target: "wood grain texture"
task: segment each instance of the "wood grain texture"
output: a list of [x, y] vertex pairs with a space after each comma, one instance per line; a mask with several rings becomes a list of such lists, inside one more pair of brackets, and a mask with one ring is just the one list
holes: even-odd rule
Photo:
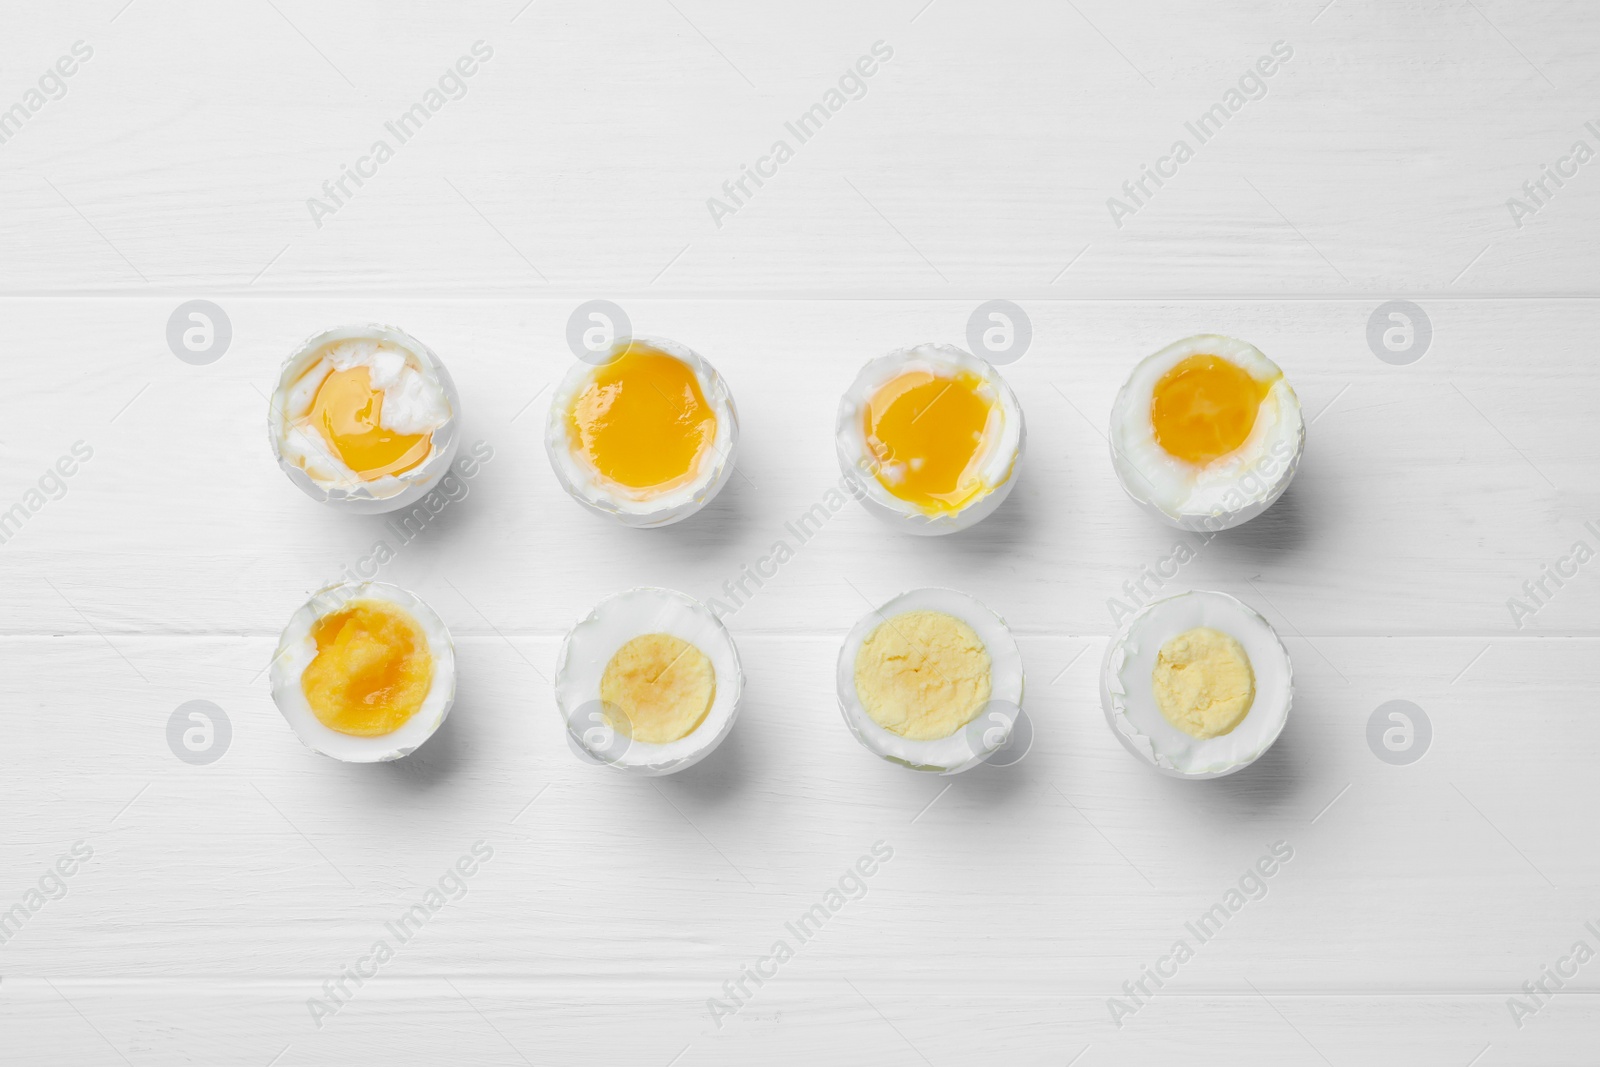
[[[1, 514], [80, 442], [94, 453], [0, 545], [0, 712], [8, 756], [0, 784], [0, 916], [79, 842], [94, 854], [0, 946], [0, 1064], [842, 1063], [1587, 1065], [1600, 1027], [1600, 963], [1589, 962], [1535, 1013], [1516, 1020], [1507, 1002], [1600, 929], [1600, 856], [1595, 849], [1600, 563], [1588, 563], [1521, 620], [1507, 606], [1580, 540], [1600, 548], [1596, 264], [1600, 159], [1584, 165], [1517, 227], [1504, 202], [1591, 132], [1600, 11], [1581, 3], [1076, 4], [834, 3], [783, 9], [700, 2], [216, 6], [118, 1], [10, 15], [0, 47], [0, 112], [80, 39], [95, 53], [0, 149]], [[1028, 451], [1017, 491], [989, 521], [950, 539], [895, 538], [853, 503], [836, 512], [729, 621], [748, 675], [739, 724], [717, 754], [669, 780], [632, 781], [569, 754], [549, 687], [561, 634], [607, 592], [649, 583], [717, 597], [839, 478], [830, 435], [839, 393], [866, 358], [924, 338], [961, 344], [970, 312], [991, 296], [1018, 301], [1033, 322], [1033, 348], [1004, 371], [1027, 413]], [[577, 303], [600, 295], [713, 360], [733, 387], [744, 430], [737, 475], [704, 514], [665, 531], [623, 531], [584, 512], [559, 490], [541, 443], [550, 383], [566, 370], [565, 322]], [[394, 321], [441, 353], [461, 389], [467, 439], [493, 451], [465, 493], [416, 537], [315, 505], [274, 467], [263, 422], [279, 363], [299, 340], [334, 323]], [[1163, 589], [1222, 588], [1264, 612], [1295, 659], [1296, 703], [1284, 738], [1249, 772], [1208, 784], [1167, 781], [1131, 759], [1103, 725], [1096, 680], [1118, 598], [1181, 542], [1196, 554]], [[1285, 367], [1311, 421], [1306, 459], [1289, 494], [1261, 519], [1205, 543], [1155, 526], [1123, 496], [1107, 459], [1108, 410], [1133, 360], [1202, 330], [1248, 338]], [[838, 641], [870, 604], [927, 583], [961, 587], [1004, 615], [1020, 638], [1036, 742], [1022, 763], [933, 780], [876, 761], [842, 727], [832, 688]], [[436, 739], [398, 765], [347, 767], [304, 750], [273, 707], [262, 670], [291, 611], [382, 541], [396, 551], [382, 575], [426, 597], [455, 634], [462, 682], [455, 711]], [[779, 173], [717, 227], [705, 204], [880, 39], [895, 53]], [[1294, 57], [1118, 229], [1105, 203], [1281, 39]], [[319, 228], [305, 205], [479, 39], [494, 57]], [[307, 1005], [479, 841], [494, 856], [320, 1028]], [[190, 367], [166, 349], [166, 318], [193, 296], [225, 308], [234, 342], [217, 364]], [[1424, 359], [1391, 367], [1368, 350], [1367, 318], [1388, 298], [1416, 299], [1435, 330]], [[1392, 698], [1425, 708], [1434, 738], [1420, 763], [1391, 767], [1367, 747], [1368, 716]], [[167, 749], [167, 719], [191, 698], [217, 702], [234, 731], [221, 761], [191, 767]], [[1295, 854], [1203, 945], [1189, 930], [1278, 841]], [[790, 930], [878, 841], [894, 851], [813, 937]], [[1108, 1007], [1183, 937], [1196, 954], [1118, 1027]], [[729, 1019], [708, 1004], [782, 940], [796, 953]]]

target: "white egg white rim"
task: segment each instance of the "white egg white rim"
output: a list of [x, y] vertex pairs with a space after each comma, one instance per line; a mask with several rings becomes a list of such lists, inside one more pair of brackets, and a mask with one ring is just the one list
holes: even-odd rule
[[[882, 759], [915, 770], [949, 774], [962, 772], [988, 759], [1004, 745], [988, 748], [972, 734], [972, 726], [985, 727], [989, 708], [998, 707], [1005, 718], [1014, 721], [1022, 705], [1025, 680], [1021, 652], [1006, 622], [974, 597], [960, 591], [937, 587], [926, 587], [903, 592], [863, 615], [849, 632], [841, 646], [836, 669], [837, 695], [842, 715], [849, 730], [867, 750]], [[880, 625], [898, 615], [919, 610], [937, 611], [957, 618], [971, 626], [985, 646], [991, 661], [991, 690], [989, 707], [979, 711], [967, 725], [947, 737], [928, 740], [910, 740], [882, 727], [866, 712], [855, 686], [855, 664], [863, 643]]]
[[[709, 755], [730, 733], [736, 719], [744, 681], [736, 644], [722, 622], [703, 603], [681, 592], [658, 587], [638, 587], [607, 596], [567, 632], [559, 652], [554, 687], [557, 708], [570, 742], [590, 755], [592, 761], [634, 773], [661, 775], [683, 770]], [[732, 664], [731, 679], [717, 668], [713, 704], [700, 724], [683, 738], [662, 745], [628, 739], [617, 747], [596, 746], [582, 719], [586, 708], [600, 705], [600, 685], [605, 668], [621, 646], [639, 635], [663, 631], [697, 646], [719, 669], [719, 658]], [[627, 609], [633, 600], [656, 608], [665, 601], [698, 623], [692, 627], [657, 618], [641, 620], [640, 625], [628, 627], [620, 640], [605, 638], [601, 617], [609, 610]], [[597, 653], [582, 648], [587, 642], [604, 640]], [[715, 649], [705, 648], [707, 634], [718, 644]], [[605, 741], [616, 743], [609, 730]]]
[[[355, 512], [380, 513], [403, 507], [426, 494], [447, 473], [459, 447], [459, 392], [443, 363], [431, 349], [397, 327], [370, 323], [335, 327], [313, 335], [297, 346], [281, 367], [277, 386], [269, 402], [268, 432], [275, 459], [293, 483], [314, 499]], [[364, 482], [333, 454], [326, 454], [329, 465], [348, 474], [335, 483], [317, 479], [284, 451], [284, 442], [291, 420], [287, 408], [294, 386], [319, 358], [324, 346], [342, 340], [371, 340], [387, 342], [414, 356], [421, 373], [440, 390], [451, 413], [445, 423], [432, 431], [430, 455], [419, 465], [403, 473]]]
[[[1113, 465], [1123, 490], [1134, 501], [1168, 523], [1183, 529], [1213, 532], [1228, 529], [1258, 515], [1280, 497], [1294, 477], [1304, 450], [1306, 428], [1298, 397], [1281, 368], [1255, 346], [1238, 339], [1216, 334], [1199, 334], [1172, 343], [1136, 364], [1113, 402], [1108, 440]], [[1258, 419], [1247, 439], [1229, 456], [1220, 457], [1203, 468], [1192, 468], [1214, 492], [1221, 487], [1238, 498], [1235, 503], [1208, 508], [1170, 507], [1157, 499], [1154, 488], [1134, 459], [1119, 448], [1121, 427], [1132, 424], [1142, 439], [1155, 440], [1149, 400], [1159, 379], [1176, 364], [1193, 355], [1216, 355], [1256, 376], [1256, 368], [1265, 365], [1277, 374], [1268, 391], [1275, 417], [1266, 423]], [[1245, 462], [1243, 457], [1264, 451], [1268, 436], [1293, 437], [1290, 455]], [[1163, 457], [1173, 464], [1191, 466], [1162, 452]]]
[[689, 517], [709, 503], [721, 490], [733, 472], [739, 436], [738, 414], [731, 391], [715, 367], [700, 354], [673, 340], [645, 335], [618, 339], [611, 351], [619, 355], [634, 343], [661, 351], [689, 365], [716, 418], [717, 426], [711, 452], [694, 480], [667, 492], [644, 496], [606, 480], [571, 453], [566, 424], [567, 415], [578, 394], [602, 365], [576, 359], [560, 382], [549, 406], [544, 443], [553, 469], [563, 489], [583, 506], [633, 527], [662, 527]]
[[[1166, 775], [1197, 780], [1222, 777], [1244, 769], [1265, 754], [1281, 735], [1293, 704], [1293, 668], [1287, 650], [1267, 619], [1233, 596], [1218, 591], [1194, 590], [1152, 602], [1126, 621], [1108, 647], [1101, 669], [1102, 707], [1109, 727], [1125, 748]], [[1171, 632], [1154, 631], [1135, 655], [1129, 651], [1147, 624], [1182, 601], [1198, 602], [1209, 615], [1201, 622], [1230, 635], [1244, 647], [1257, 683], [1255, 699], [1244, 720], [1231, 733], [1204, 740], [1192, 738], [1167, 722], [1154, 705], [1146, 723], [1135, 722], [1130, 710], [1125, 672], [1131, 670], [1142, 676], [1147, 686], [1161, 644], [1189, 627], [1171, 626]], [[1254, 747], [1240, 758], [1206, 760], [1205, 752], [1227, 748], [1235, 734], [1248, 727], [1258, 733]], [[1263, 691], [1261, 664], [1275, 664], [1282, 684], [1271, 692]], [[1191, 748], [1196, 754], [1189, 762], [1195, 769], [1182, 769], [1167, 753]], [[1228, 626], [1228, 620], [1246, 624]]]
[[[1010, 491], [1020, 466], [1025, 438], [1025, 426], [1020, 401], [996, 368], [990, 363], [957, 347], [929, 342], [893, 351], [866, 362], [840, 401], [836, 422], [836, 447], [842, 472], [860, 487], [862, 501], [878, 516], [924, 529], [917, 532], [946, 533], [965, 529], [992, 512]], [[877, 458], [868, 446], [862, 421], [863, 405], [884, 385], [903, 374], [920, 370], [942, 378], [964, 370], [975, 374], [997, 395], [1001, 425], [980, 463], [980, 474], [989, 488], [955, 512], [932, 515], [891, 493], [876, 476]]]
[[[378, 582], [344, 582], [322, 588], [294, 613], [284, 630], [271, 664], [270, 679], [274, 704], [302, 742], [313, 751], [350, 764], [384, 762], [403, 758], [425, 743], [444, 722], [454, 704], [456, 676], [453, 641], [445, 624], [420, 597], [395, 585]], [[381, 600], [404, 609], [416, 619], [425, 636], [433, 665], [433, 680], [428, 694], [419, 710], [398, 729], [388, 734], [368, 737], [345, 734], [327, 727], [319, 720], [305, 698], [301, 676], [317, 654], [311, 632], [316, 621], [350, 603], [365, 599]], [[436, 633], [444, 636], [442, 645], [433, 638]]]

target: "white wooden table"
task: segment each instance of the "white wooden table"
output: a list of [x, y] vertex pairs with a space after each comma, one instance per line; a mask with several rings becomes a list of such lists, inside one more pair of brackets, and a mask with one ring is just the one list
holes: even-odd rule
[[[22, 102], [0, 147], [1, 509], [24, 507], [0, 549], [1, 909], [23, 908], [0, 952], [0, 1061], [9, 1064], [1024, 1064], [1594, 1064], [1600, 1025], [1600, 963], [1570, 957], [1575, 941], [1600, 951], [1598, 562], [1588, 561], [1523, 619], [1507, 606], [1582, 541], [1598, 550], [1600, 159], [1577, 165], [1574, 141], [1600, 151], [1600, 10], [1590, 3], [1235, 1], [1223, 5], [901, 2], [754, 6], [709, 0], [359, 5], [98, 0], [68, 7], [11, 5], [0, 41], [0, 108]], [[567, 750], [548, 686], [560, 634], [605, 593], [644, 583], [715, 596], [837, 477], [830, 433], [838, 394], [865, 358], [924, 338], [962, 344], [970, 311], [990, 297], [1016, 301], [1034, 325], [1031, 350], [1005, 370], [1028, 414], [1030, 454], [1012, 500], [973, 532], [933, 541], [896, 537], [849, 505], [730, 621], [749, 675], [740, 724], [715, 756], [679, 777], [645, 782], [579, 763]], [[1167, 587], [1231, 591], [1271, 618], [1294, 656], [1299, 691], [1286, 735], [1260, 764], [1226, 781], [1171, 782], [1133, 760], [1104, 726], [1095, 689], [1113, 598], [1179, 541], [1122, 498], [1101, 438], [1112, 398], [1132, 362], [1171, 340], [1209, 329], [1250, 339], [1285, 367], [1314, 422], [1298, 481], [1268, 515], [1205, 546]], [[263, 396], [293, 343], [327, 325], [394, 321], [442, 354], [462, 389], [467, 438], [494, 449], [469, 491], [382, 570], [439, 610], [459, 646], [460, 700], [438, 738], [396, 765], [344, 766], [304, 750], [274, 709], [261, 670], [294, 607], [393, 532], [306, 500], [273, 465]], [[680, 339], [714, 360], [733, 386], [745, 426], [739, 478], [692, 522], [652, 533], [606, 526], [561, 494], [539, 443], [548, 383], [565, 369], [567, 315], [593, 297], [618, 301], [641, 331]], [[874, 760], [842, 727], [831, 687], [837, 643], [867, 604], [925, 583], [966, 589], [1010, 620], [1026, 655], [1034, 749], [1015, 766], [929, 779]], [[329, 1017], [307, 1007], [479, 843], [494, 856]], [[220, 305], [233, 335], [220, 360], [192, 366], [168, 349], [166, 320], [192, 298]], [[1414, 300], [1433, 326], [1423, 358], [1395, 366], [1368, 347], [1367, 320], [1387, 300]], [[1433, 737], [1419, 762], [1387, 764], [1368, 743], [1368, 719], [1391, 699], [1423, 708]], [[232, 728], [221, 759], [194, 766], [168, 747], [168, 720], [188, 700], [213, 701]], [[1280, 840], [1294, 857], [1204, 945], [1187, 930]], [[879, 841], [894, 855], [804, 944], [788, 930]], [[893, 53], [805, 144], [786, 130], [881, 40]], [[492, 52], [405, 144], [386, 130], [479, 40]], [[1187, 129], [1281, 41], [1293, 54], [1203, 145]], [[796, 951], [728, 1018], [707, 1004], [782, 939]], [[706, 206], [783, 137], [793, 153], [729, 214]], [[359, 163], [371, 175], [314, 222], [307, 201]], [[1148, 164], [1177, 172], [1135, 205], [1120, 188]], [[1195, 952], [1158, 990], [1144, 975], [1183, 937]], [[1114, 1023], [1108, 1001], [1142, 978], [1155, 995]], [[1526, 995], [1546, 967], [1578, 970], [1552, 999]], [[1570, 173], [1527, 201], [1546, 164]], [[1160, 164], [1181, 137], [1193, 158]]]

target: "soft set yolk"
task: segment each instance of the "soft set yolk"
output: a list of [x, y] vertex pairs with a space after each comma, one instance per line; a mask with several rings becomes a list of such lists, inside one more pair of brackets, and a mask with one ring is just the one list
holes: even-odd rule
[[1237, 449], [1250, 436], [1262, 401], [1271, 387], [1271, 382], [1261, 382], [1244, 369], [1218, 356], [1202, 354], [1185, 358], [1165, 374], [1153, 389], [1151, 415], [1157, 443], [1173, 457], [1202, 466]]
[[954, 377], [939, 377], [921, 370], [904, 373], [882, 386], [866, 405], [864, 428], [866, 440], [878, 464], [876, 477], [893, 495], [931, 513], [957, 511], [983, 489], [974, 469], [983, 451], [984, 434], [994, 402], [983, 395], [984, 382], [976, 375], [964, 372]]
[[574, 451], [605, 479], [632, 489], [670, 489], [689, 480], [698, 472], [703, 455], [711, 449], [717, 430], [717, 416], [704, 397], [692, 367], [668, 353], [633, 344], [624, 352], [597, 369], [579, 394], [569, 414], [569, 433]]
[[395, 605], [376, 600], [357, 600], [318, 620], [311, 633], [318, 652], [302, 674], [302, 689], [313, 712], [323, 724], [338, 732], [359, 736], [385, 735], [399, 729], [420, 709], [432, 686], [433, 664], [426, 637], [414, 619]]
[[332, 371], [318, 388], [312, 403], [310, 419], [333, 452], [365, 482], [405, 472], [421, 464], [428, 456], [432, 445], [431, 434], [407, 435], [385, 429], [381, 424], [384, 394], [372, 388], [369, 371], [365, 366]]

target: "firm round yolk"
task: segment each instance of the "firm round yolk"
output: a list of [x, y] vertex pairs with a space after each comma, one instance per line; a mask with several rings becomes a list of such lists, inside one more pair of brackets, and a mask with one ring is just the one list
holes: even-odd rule
[[318, 388], [311, 407], [310, 419], [332, 451], [365, 482], [389, 475], [396, 475], [415, 468], [427, 458], [432, 446], [432, 434], [409, 435], [387, 430], [381, 424], [385, 394], [372, 388], [368, 367], [354, 367], [331, 372]]
[[956, 512], [983, 490], [983, 484], [975, 470], [984, 450], [984, 434], [994, 402], [984, 395], [984, 382], [976, 375], [965, 371], [953, 377], [941, 377], [920, 370], [903, 373], [878, 389], [864, 411], [864, 434], [877, 463], [876, 477], [889, 492], [929, 513]]
[[1168, 453], [1191, 464], [1204, 465], [1235, 450], [1247, 440], [1258, 416], [1259, 408], [1273, 383], [1259, 381], [1238, 365], [1215, 355], [1202, 354], [1187, 357], [1172, 368], [1157, 382], [1152, 394], [1151, 415], [1157, 442]]
[[654, 633], [632, 638], [613, 655], [603, 673], [600, 692], [609, 723], [620, 732], [643, 743], [664, 744], [681, 739], [696, 730], [708, 714], [715, 697], [715, 670], [709, 658], [696, 646], [673, 635]]
[[425, 635], [416, 621], [399, 607], [381, 600], [356, 600], [318, 620], [311, 631], [318, 652], [301, 676], [303, 692], [316, 718], [331, 729], [355, 736], [387, 735], [400, 728], [420, 709], [431, 688], [434, 666]]
[[717, 432], [717, 415], [705, 398], [692, 367], [669, 354], [639, 345], [631, 345], [625, 352], [596, 369], [575, 400], [569, 414], [569, 437], [573, 450], [604, 478], [628, 488], [668, 490], [688, 481], [698, 472], [703, 455], [711, 450]]

